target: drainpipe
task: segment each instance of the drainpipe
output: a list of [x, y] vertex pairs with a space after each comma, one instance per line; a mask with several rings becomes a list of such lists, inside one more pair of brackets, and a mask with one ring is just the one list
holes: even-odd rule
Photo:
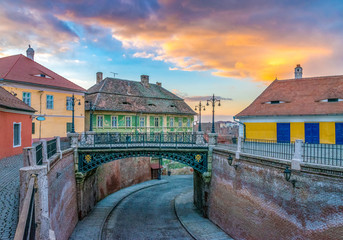
[[245, 140], [246, 136], [246, 131], [245, 124], [235, 119], [235, 116], [233, 116], [234, 123], [235, 122], [236, 122], [242, 125], [243, 125], [243, 135], [245, 136], [243, 136]]

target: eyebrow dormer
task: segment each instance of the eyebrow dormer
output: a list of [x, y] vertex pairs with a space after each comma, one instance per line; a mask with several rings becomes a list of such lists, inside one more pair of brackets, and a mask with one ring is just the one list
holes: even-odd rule
[[339, 102], [343, 101], [343, 99], [339, 98], [327, 98], [329, 99], [325, 99], [318, 101], [321, 102]]
[[263, 103], [266, 104], [276, 104], [287, 103], [285, 101], [277, 100], [272, 100], [274, 101], [270, 101]]

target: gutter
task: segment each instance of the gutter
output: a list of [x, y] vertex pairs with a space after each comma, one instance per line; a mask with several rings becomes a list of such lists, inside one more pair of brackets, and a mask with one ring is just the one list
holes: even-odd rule
[[246, 128], [245, 124], [235, 119], [237, 118], [234, 116], [233, 117], [234, 122], [236, 122], [242, 125], [243, 127], [243, 134], [245, 136], [243, 136], [245, 140], [246, 136]]

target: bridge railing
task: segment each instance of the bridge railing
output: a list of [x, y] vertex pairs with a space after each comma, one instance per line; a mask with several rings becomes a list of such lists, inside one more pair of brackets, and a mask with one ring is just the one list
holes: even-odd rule
[[112, 132], [104, 133], [88, 133], [86, 132], [81, 135], [80, 143], [79, 146], [84, 147], [143, 147], [180, 147], [184, 146], [191, 147], [196, 145], [197, 141], [197, 134], [189, 132], [175, 133], [116, 133], [118, 132], [110, 133]]
[[295, 146], [294, 142], [280, 142], [273, 140], [248, 139], [244, 139], [242, 144], [242, 148], [241, 152], [255, 155], [281, 159], [290, 160], [292, 159], [295, 150]]
[[250, 139], [246, 139], [240, 138], [241, 144], [218, 144], [218, 147], [225, 148], [233, 151], [259, 156], [289, 160], [295, 159], [302, 162], [328, 166], [343, 167], [343, 145], [333, 144], [315, 144], [305, 143], [301, 140], [297, 140], [296, 142], [280, 142], [273, 140]]

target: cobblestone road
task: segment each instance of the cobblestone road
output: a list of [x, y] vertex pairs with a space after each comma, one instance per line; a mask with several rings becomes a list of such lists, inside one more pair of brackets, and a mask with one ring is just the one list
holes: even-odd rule
[[18, 210], [19, 212], [19, 170], [23, 164], [22, 155], [18, 155], [7, 158], [0, 159], [0, 239], [2, 240], [13, 239], [14, 237], [19, 215]]
[[175, 214], [174, 207], [174, 200], [176, 196], [183, 192], [191, 191], [193, 186], [193, 180], [191, 175], [187, 175], [183, 176], [177, 176], [167, 177], [169, 182], [166, 184], [154, 186], [134, 193], [120, 203], [113, 211], [103, 229], [103, 239], [123, 239], [128, 240], [147, 239], [151, 239], [155, 240], [160, 239], [178, 239], [180, 240], [193, 239], [182, 226]]

